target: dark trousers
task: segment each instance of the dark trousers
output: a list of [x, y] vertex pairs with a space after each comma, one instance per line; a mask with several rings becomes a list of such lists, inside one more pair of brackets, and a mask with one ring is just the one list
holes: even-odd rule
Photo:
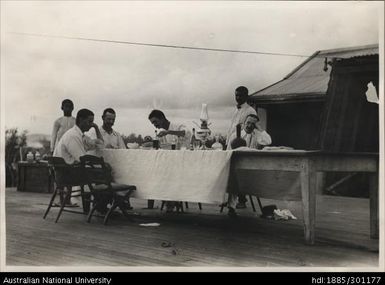
[[148, 205], [148, 209], [153, 209], [154, 207], [154, 200], [149, 200], [147, 201]]
[[247, 202], [246, 195], [242, 194], [238, 194], [238, 202], [241, 203], [246, 203]]

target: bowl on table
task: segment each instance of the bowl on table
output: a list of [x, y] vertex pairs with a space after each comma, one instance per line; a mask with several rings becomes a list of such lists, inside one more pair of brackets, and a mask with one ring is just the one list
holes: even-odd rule
[[127, 143], [127, 145], [126, 145], [128, 149], [138, 149], [139, 148], [139, 144], [137, 143]]

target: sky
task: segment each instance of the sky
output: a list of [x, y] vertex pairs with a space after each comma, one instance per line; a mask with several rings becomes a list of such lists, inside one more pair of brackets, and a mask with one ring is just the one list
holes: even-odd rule
[[[194, 127], [193, 121], [198, 122], [202, 103], [208, 104], [210, 127], [214, 133], [226, 133], [234, 106], [234, 89], [241, 85], [247, 86], [251, 94], [281, 79], [307, 58], [302, 57], [236, 53], [140, 46], [106, 42], [72, 40], [59, 37], [77, 37], [107, 40], [222, 49], [241, 50], [302, 55], [310, 55], [319, 50], [330, 49], [378, 43], [380, 14], [383, 10], [383, 2], [330, 2], [194, 1], [137, 1], [5, 1], [1, 1], [1, 102], [4, 112], [2, 123], [6, 128], [15, 127], [33, 133], [50, 134], [54, 120], [62, 115], [60, 108], [62, 99], [71, 98], [75, 104], [74, 117], [79, 109], [87, 108], [95, 112], [95, 122], [100, 125], [102, 111], [109, 106], [117, 111], [115, 129], [124, 134], [154, 135], [154, 129], [147, 119], [149, 112], [154, 108], [162, 109], [171, 121], [183, 123], [189, 128]], [[26, 33], [55, 36], [51, 37], [39, 37], [14, 33]]]

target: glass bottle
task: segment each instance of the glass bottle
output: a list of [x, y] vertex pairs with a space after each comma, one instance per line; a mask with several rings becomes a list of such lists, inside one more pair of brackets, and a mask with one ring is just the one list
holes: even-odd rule
[[219, 141], [219, 135], [216, 135], [215, 138], [215, 142], [213, 143], [211, 148], [214, 150], [223, 150], [223, 146]]
[[158, 149], [159, 149], [160, 144], [158, 134], [156, 129], [155, 131], [155, 138], [153, 140], [153, 148], [157, 150]]
[[26, 156], [27, 162], [33, 162], [34, 158], [34, 156], [32, 152], [30, 151], [29, 151]]
[[192, 129], [192, 134], [190, 142], [190, 150], [195, 150], [196, 144], [195, 132], [195, 128]]
[[241, 137], [241, 124], [238, 124], [236, 127], [236, 138], [231, 141], [231, 149], [234, 149], [245, 146], [247, 145], [245, 140], [242, 138]]
[[36, 151], [35, 154], [35, 159], [38, 163], [40, 161], [41, 157], [40, 153], [38, 152], [40, 151]]

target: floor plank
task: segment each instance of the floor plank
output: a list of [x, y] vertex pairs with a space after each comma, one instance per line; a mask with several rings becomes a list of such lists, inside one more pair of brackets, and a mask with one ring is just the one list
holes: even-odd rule
[[[235, 219], [228, 218], [225, 212], [220, 214], [218, 205], [203, 204], [203, 210], [199, 211], [197, 204], [189, 203], [189, 207], [184, 214], [167, 214], [159, 210], [160, 202], [156, 201], [158, 209], [150, 210], [143, 209], [148, 201], [132, 200], [134, 223], [119, 215], [112, 218], [109, 226], [103, 226], [101, 218], [94, 218], [91, 224], [85, 223], [85, 216], [64, 212], [58, 223], [53, 223], [58, 209], [53, 208], [45, 221], [42, 217], [51, 195], [42, 193], [19, 192], [9, 187], [6, 191], [6, 266], [163, 266], [200, 266], [207, 267], [218, 266], [253, 267], [257, 268], [276, 267], [365, 267], [374, 268], [378, 266], [378, 240], [370, 239], [369, 224], [369, 200], [365, 199], [327, 196], [317, 196], [316, 243], [313, 247], [305, 244], [303, 233], [301, 203], [261, 199], [264, 205], [275, 204], [281, 209], [289, 209], [299, 220], [281, 221], [261, 219], [259, 210], [254, 214], [250, 208], [238, 211], [239, 217]], [[160, 222], [160, 227], [142, 227], [139, 223]], [[165, 242], [169, 243], [168, 248], [161, 245]]]

